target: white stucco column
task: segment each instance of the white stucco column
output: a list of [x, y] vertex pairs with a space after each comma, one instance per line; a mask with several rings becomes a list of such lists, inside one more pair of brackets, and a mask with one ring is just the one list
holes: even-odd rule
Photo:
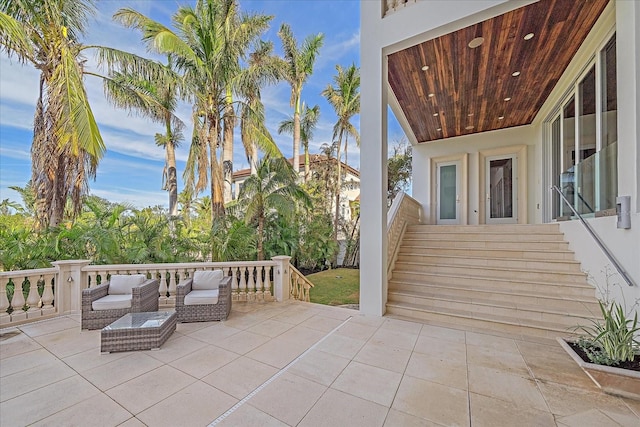
[[640, 153], [638, 149], [640, 141], [640, 3], [636, 1], [617, 0], [616, 5], [616, 26], [618, 101], [618, 195], [631, 195], [631, 212], [640, 213]]
[[[362, 145], [361, 150], [361, 218], [360, 291], [360, 311], [366, 314], [379, 316], [383, 315], [385, 310], [387, 281], [386, 268], [386, 245], [387, 214], [386, 201], [387, 171], [387, 136], [386, 61], [380, 46], [379, 35], [375, 34], [375, 28], [371, 25], [363, 25], [361, 31], [361, 102], [360, 125]], [[361, 6], [361, 23], [374, 23], [380, 20], [381, 8], [379, 1], [362, 1]]]
[[86, 273], [82, 273], [82, 268], [90, 264], [90, 260], [63, 260], [52, 262], [52, 265], [58, 268], [58, 273], [56, 287], [55, 304], [58, 310], [59, 314], [76, 314], [81, 313], [82, 301], [82, 290], [87, 287], [87, 280]]
[[274, 267], [273, 278], [274, 296], [277, 302], [281, 302], [289, 299], [291, 290], [290, 289], [291, 283], [289, 266], [291, 258], [290, 256], [276, 256], [271, 259], [278, 264]]

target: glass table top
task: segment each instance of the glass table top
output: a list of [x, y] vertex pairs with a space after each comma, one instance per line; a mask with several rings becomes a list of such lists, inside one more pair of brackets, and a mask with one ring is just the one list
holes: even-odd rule
[[135, 329], [159, 327], [168, 320], [170, 316], [175, 312], [172, 311], [160, 311], [156, 312], [129, 313], [104, 328], [104, 329], [109, 330]]

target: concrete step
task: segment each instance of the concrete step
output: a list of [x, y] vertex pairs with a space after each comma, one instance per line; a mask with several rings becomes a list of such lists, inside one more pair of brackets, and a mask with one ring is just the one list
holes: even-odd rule
[[387, 313], [391, 315], [397, 315], [420, 320], [453, 323], [467, 330], [481, 329], [525, 337], [533, 337], [551, 339], [558, 336], [570, 336], [574, 334], [563, 326], [552, 322], [531, 320], [476, 312], [475, 313], [445, 308], [426, 308], [412, 303], [399, 303], [387, 302]]
[[595, 291], [593, 287], [585, 282], [581, 283], [570, 283], [546, 282], [539, 280], [518, 280], [514, 278], [502, 278], [478, 277], [456, 274], [446, 274], [402, 271], [394, 270], [390, 282], [398, 285], [409, 286], [413, 285], [421, 287], [425, 285], [466, 289], [483, 289], [489, 292], [522, 292], [534, 295], [542, 295], [559, 296], [571, 298], [595, 299]]
[[542, 307], [554, 310], [565, 310], [572, 313], [579, 313], [589, 316], [598, 316], [600, 312], [592, 290], [590, 298], [574, 294], [573, 288], [559, 289], [557, 285], [554, 290], [558, 294], [551, 294], [547, 292], [529, 292], [513, 287], [506, 289], [489, 289], [482, 287], [474, 287], [470, 285], [443, 285], [414, 283], [391, 280], [389, 284], [389, 293], [394, 292], [421, 296], [465, 299], [471, 302], [493, 301], [497, 303], [512, 307]]
[[579, 272], [545, 271], [535, 269], [515, 268], [506, 269], [498, 267], [480, 266], [467, 266], [448, 264], [432, 264], [425, 262], [414, 262], [396, 261], [395, 266], [395, 271], [449, 274], [454, 275], [462, 275], [475, 277], [494, 278], [511, 278], [519, 280], [538, 280], [546, 282], [569, 283], [584, 283], [586, 280], [586, 274]]
[[412, 237], [405, 233], [401, 247], [406, 246], [425, 248], [448, 248], [471, 249], [487, 249], [510, 250], [549, 250], [566, 251], [569, 247], [568, 242], [557, 240], [539, 240], [526, 242], [526, 246], [522, 241], [506, 240], [497, 240], [493, 241], [479, 240], [449, 239], [444, 238], [432, 239], [415, 235]]
[[500, 241], [523, 242], [550, 241], [564, 241], [562, 233], [537, 233], [523, 234], [516, 232], [508, 232], [504, 231], [496, 232], [492, 231], [480, 232], [466, 232], [462, 231], [458, 232], [428, 231], [405, 231], [405, 239], [444, 240], [471, 241]]
[[591, 320], [597, 319], [592, 313], [585, 309], [573, 310], [540, 306], [534, 306], [522, 304], [518, 305], [508, 302], [502, 302], [489, 299], [485, 299], [456, 296], [435, 296], [424, 293], [414, 292], [389, 291], [388, 302], [402, 304], [409, 303], [429, 310], [434, 309], [452, 309], [462, 313], [466, 313], [471, 316], [478, 314], [490, 316], [496, 315], [505, 317], [518, 319], [522, 322], [529, 321], [541, 321], [551, 323], [573, 332], [575, 326], [590, 324]]
[[431, 255], [481, 257], [499, 259], [505, 258], [539, 260], [565, 260], [574, 261], [574, 253], [568, 250], [536, 249], [497, 249], [493, 248], [471, 249], [473, 248], [426, 247], [406, 245], [402, 245], [399, 250], [398, 255]]
[[514, 258], [499, 258], [499, 259], [482, 256], [460, 255], [438, 255], [408, 254], [401, 252], [397, 258], [396, 262], [418, 263], [424, 263], [432, 265], [446, 265], [468, 267], [476, 266], [483, 267], [493, 267], [508, 270], [520, 269], [535, 270], [545, 270], [549, 272], [570, 272], [581, 273], [580, 263], [574, 260], [558, 260], [552, 259], [544, 260], [540, 259], [534, 260], [526, 260]]
[[415, 224], [407, 227], [407, 231], [420, 231], [425, 232], [429, 231], [444, 232], [496, 232], [535, 233], [560, 233], [559, 224], [512, 224], [490, 225], [483, 224], [477, 225], [439, 225]]

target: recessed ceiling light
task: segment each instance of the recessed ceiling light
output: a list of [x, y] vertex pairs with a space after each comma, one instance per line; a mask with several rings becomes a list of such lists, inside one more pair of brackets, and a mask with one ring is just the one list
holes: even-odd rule
[[516, 77], [520, 75], [521, 74], [520, 71], [516, 71], [512, 73], [512, 76]]
[[468, 47], [473, 49], [478, 47], [482, 45], [483, 44], [485, 39], [482, 37], [476, 37], [469, 42]]
[[430, 93], [429, 92], [428, 97], [430, 97], [430, 98], [435, 96], [435, 94], [434, 93]]
[[504, 98], [504, 101], [510, 101], [511, 99], [511, 97], [508, 97]]
[[423, 71], [427, 71], [429, 68], [429, 66], [427, 65], [423, 65], [425, 66], [422, 66], [421, 70]]
[[433, 116], [435, 117], [439, 115], [437, 112], [432, 114], [434, 115]]
[[469, 113], [468, 116], [469, 117], [473, 116], [475, 114], [473, 113]]
[[533, 38], [534, 37], [534, 33], [529, 33], [524, 36], [524, 40], [529, 40]]
[[499, 115], [498, 120], [503, 120], [504, 118], [504, 116], [500, 116]]
[[436, 131], [440, 132], [442, 129], [441, 128], [437, 128]]
[[474, 126], [472, 125], [468, 126], [465, 127], [466, 130], [470, 130], [474, 129]]

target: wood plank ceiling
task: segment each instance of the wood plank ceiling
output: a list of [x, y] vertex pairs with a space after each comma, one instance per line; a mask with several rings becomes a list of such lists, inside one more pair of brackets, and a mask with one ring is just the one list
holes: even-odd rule
[[[458, 136], [528, 124], [532, 121], [607, 4], [609, 0], [543, 0], [485, 21], [389, 55], [388, 60], [388, 75], [389, 83], [419, 143]], [[469, 42], [481, 36], [485, 41], [477, 48], [469, 48]], [[533, 34], [533, 38], [525, 39], [527, 34]]]

